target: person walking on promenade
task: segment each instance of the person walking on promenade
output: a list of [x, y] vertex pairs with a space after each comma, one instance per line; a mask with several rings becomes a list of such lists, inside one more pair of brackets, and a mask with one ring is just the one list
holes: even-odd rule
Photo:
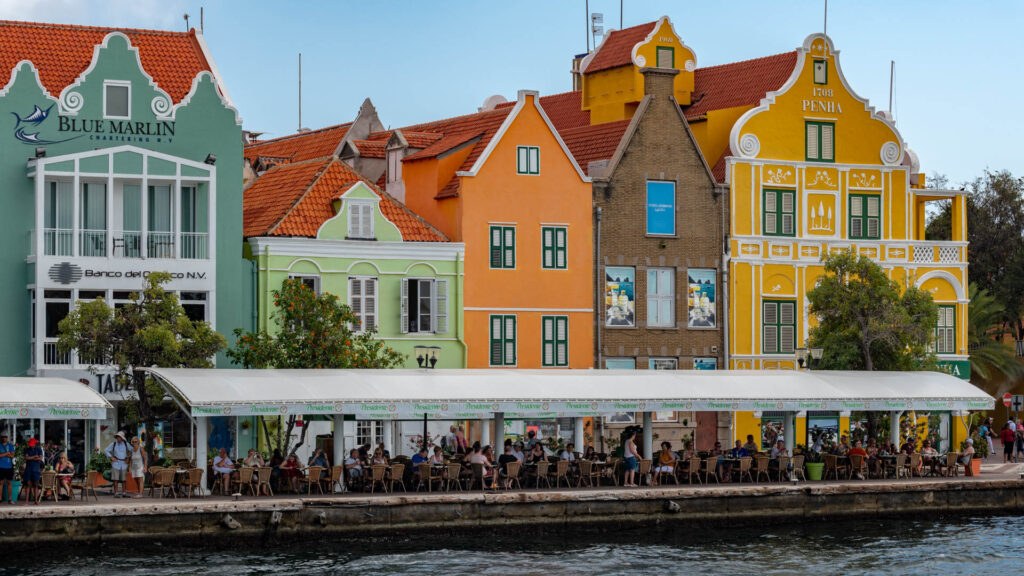
[[131, 441], [131, 451], [129, 457], [129, 468], [131, 476], [135, 481], [138, 488], [138, 493], [134, 495], [134, 498], [141, 498], [144, 491], [144, 485], [145, 475], [148, 471], [148, 458], [145, 450], [138, 437], [133, 437]]
[[1016, 435], [1014, 430], [1011, 429], [1012, 421], [1008, 421], [1003, 427], [1000, 434], [1001, 440], [1003, 447], [1003, 463], [1012, 462], [1016, 462], [1013, 453]]
[[6, 488], [8, 504], [13, 504], [13, 500], [12, 496], [13, 492], [12, 484], [14, 471], [13, 466], [16, 451], [16, 447], [13, 443], [9, 443], [7, 433], [0, 433], [0, 494], [1, 496]]
[[24, 450], [25, 470], [23, 476], [23, 481], [27, 489], [26, 506], [29, 500], [34, 500], [38, 504], [41, 479], [41, 470], [44, 453], [36, 438], [30, 438], [28, 442], [28, 447]]
[[114, 442], [106, 448], [105, 453], [111, 463], [110, 479], [113, 485], [113, 496], [118, 498], [117, 487], [119, 483], [121, 486], [121, 497], [127, 497], [126, 490], [127, 482], [129, 450], [124, 433], [120, 431], [115, 434]]
[[636, 430], [630, 430], [627, 435], [623, 444], [624, 454], [625, 473], [623, 486], [633, 487], [637, 487], [636, 478], [636, 473], [638, 469], [638, 459], [635, 440]]
[[992, 429], [993, 425], [993, 419], [990, 417], [983, 422], [979, 428], [979, 436], [987, 442], [989, 449], [989, 454], [995, 454], [992, 438], [996, 435]]

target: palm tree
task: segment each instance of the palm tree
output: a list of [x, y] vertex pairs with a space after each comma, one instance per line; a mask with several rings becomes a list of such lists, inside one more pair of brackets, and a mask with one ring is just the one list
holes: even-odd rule
[[1008, 380], [1012, 381], [1024, 377], [1024, 367], [1016, 359], [1012, 348], [1002, 342], [1002, 319], [1005, 308], [986, 290], [980, 289], [972, 282], [969, 286], [968, 329], [968, 346], [972, 376], [991, 382], [995, 376], [1002, 375]]

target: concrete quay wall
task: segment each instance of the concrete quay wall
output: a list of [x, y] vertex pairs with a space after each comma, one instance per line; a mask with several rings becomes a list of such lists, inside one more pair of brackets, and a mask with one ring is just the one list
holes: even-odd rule
[[1012, 513], [1024, 511], [1024, 481], [1013, 479], [965, 479], [917, 482], [723, 486], [706, 488], [676, 487], [627, 490], [520, 491], [483, 494], [479, 492], [295, 498], [249, 498], [237, 501], [212, 499], [123, 501], [110, 503], [36, 506], [0, 509], [0, 546], [7, 550], [43, 550], [69, 546], [174, 544], [222, 547], [226, 545], [261, 546], [303, 539], [384, 537], [450, 533], [484, 533], [522, 525], [551, 531], [620, 529], [629, 526], [736, 526], [788, 522], [808, 522], [843, 518], [984, 513]]

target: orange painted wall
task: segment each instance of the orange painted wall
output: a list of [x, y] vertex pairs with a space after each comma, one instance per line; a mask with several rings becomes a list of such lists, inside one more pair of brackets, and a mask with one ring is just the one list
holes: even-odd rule
[[[593, 254], [591, 185], [582, 179], [535, 107], [532, 96], [526, 95], [526, 103], [476, 176], [463, 178], [461, 195], [464, 231], [461, 239], [466, 243], [465, 320], [469, 367], [487, 367], [489, 363], [489, 315], [508, 309], [545, 309], [541, 311], [508, 310], [517, 315], [517, 366], [521, 368], [542, 368], [540, 322], [543, 315], [569, 315], [569, 368], [588, 368], [593, 362]], [[491, 269], [489, 258], [489, 226], [492, 222], [516, 225], [516, 269]], [[542, 225], [567, 225], [567, 270], [551, 270], [542, 268]], [[520, 175], [516, 173], [516, 148], [520, 145], [540, 146], [540, 175]]]
[[472, 147], [466, 147], [441, 158], [433, 158], [403, 162], [402, 175], [405, 186], [405, 204], [417, 214], [439, 229], [453, 241], [461, 241], [460, 210], [460, 199], [456, 197], [439, 201], [434, 198], [455, 174], [470, 152]]

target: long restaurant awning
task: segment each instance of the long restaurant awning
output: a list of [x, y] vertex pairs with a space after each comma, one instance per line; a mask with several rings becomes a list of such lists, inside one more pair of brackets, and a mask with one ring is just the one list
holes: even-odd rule
[[0, 419], [35, 418], [62, 420], [86, 419], [95, 420], [105, 419], [107, 409], [113, 407], [104, 397], [88, 386], [71, 380], [59, 378], [11, 377], [0, 377]]
[[526, 370], [262, 370], [153, 368], [148, 370], [190, 406], [192, 416], [312, 414], [347, 414], [362, 419], [464, 419], [490, 418], [499, 411], [507, 418], [547, 418], [593, 416], [632, 411], [721, 411], [976, 410], [993, 408], [995, 399], [966, 381], [938, 372], [730, 371]]

